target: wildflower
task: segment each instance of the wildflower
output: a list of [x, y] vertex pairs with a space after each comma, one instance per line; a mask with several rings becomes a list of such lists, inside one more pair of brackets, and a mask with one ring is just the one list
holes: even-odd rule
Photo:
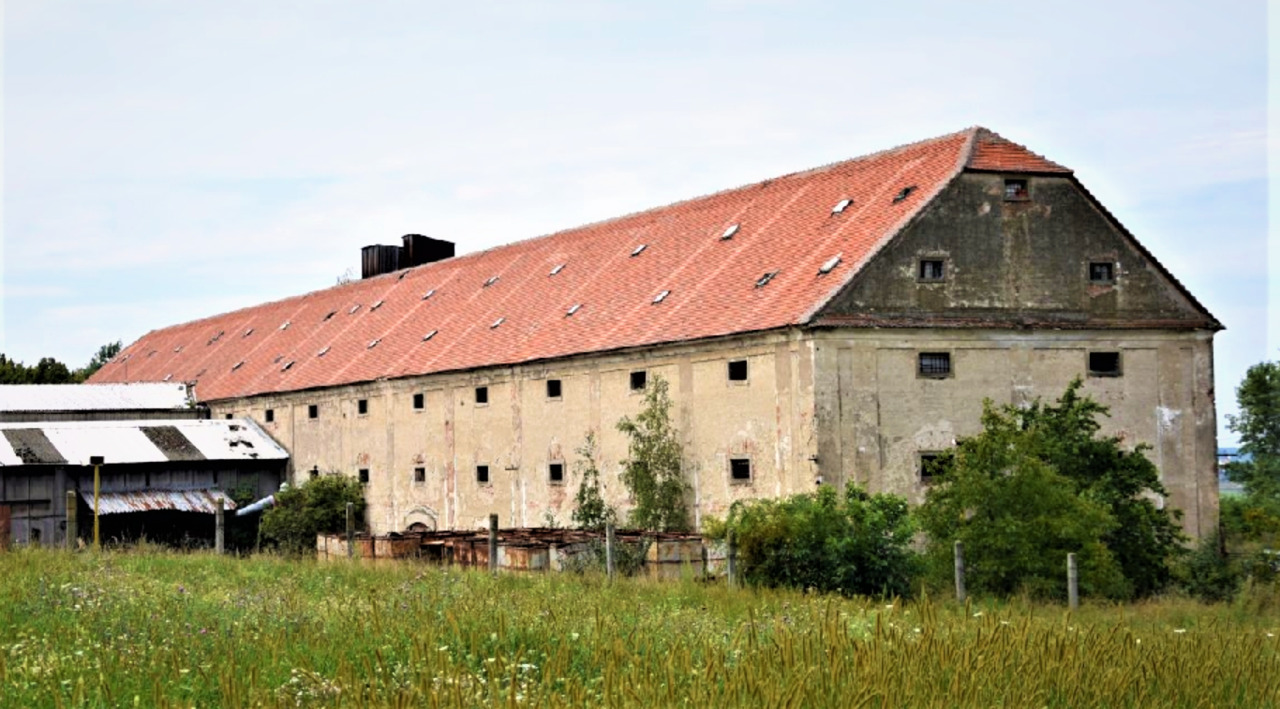
[[1176, 634], [1182, 634], [1187, 632], [1185, 628], [1177, 628], [1172, 631]]
[[976, 617], [981, 617], [983, 614], [982, 610], [977, 612], [973, 613], [973, 617], [978, 618]]

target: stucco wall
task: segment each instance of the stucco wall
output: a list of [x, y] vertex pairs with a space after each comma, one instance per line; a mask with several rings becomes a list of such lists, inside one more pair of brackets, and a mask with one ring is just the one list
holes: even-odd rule
[[[626, 439], [614, 428], [619, 418], [637, 413], [644, 397], [630, 390], [629, 374], [640, 369], [669, 381], [675, 422], [683, 436], [697, 519], [704, 514], [724, 515], [733, 500], [754, 496], [777, 496], [813, 488], [817, 437], [813, 430], [813, 355], [810, 340], [798, 332], [784, 331], [473, 372], [400, 379], [329, 389], [209, 403], [214, 416], [251, 416], [292, 454], [293, 479], [304, 480], [312, 468], [353, 475], [368, 468], [369, 523], [376, 533], [402, 530], [415, 521], [439, 528], [469, 528], [485, 524], [490, 513], [498, 513], [503, 525], [569, 524], [579, 482], [576, 451], [590, 430], [597, 431], [602, 481], [608, 501], [625, 509], [628, 504], [617, 474], [626, 453]], [[753, 476], [749, 484], [730, 482], [729, 459], [750, 458]], [[728, 360], [748, 360], [748, 381], [728, 381]], [[565, 482], [560, 486], [549, 481], [549, 463], [564, 462]], [[546, 380], [561, 380], [561, 398], [547, 398]], [[476, 483], [476, 465], [489, 465], [490, 485]], [[488, 386], [488, 404], [476, 405], [475, 387]], [[415, 411], [412, 397], [423, 393], [425, 407]], [[416, 467], [425, 468], [425, 482], [413, 481]], [[308, 406], [317, 405], [319, 418], [308, 419]], [[367, 399], [367, 414], [358, 414], [359, 399]], [[268, 408], [275, 420], [266, 422]]]
[[[1033, 331], [956, 329], [916, 330], [838, 329], [817, 334], [815, 388], [821, 474], [832, 483], [858, 482], [872, 490], [905, 494], [914, 502], [922, 502], [926, 487], [920, 479], [920, 453], [949, 449], [957, 438], [979, 433], [982, 400], [1005, 404], [1057, 398], [1075, 376], [1084, 378], [1084, 392], [1111, 409], [1109, 418], [1101, 419], [1102, 434], [1122, 436], [1126, 448], [1145, 443], [1169, 493], [1167, 504], [1183, 511], [1183, 525], [1189, 534], [1204, 535], [1217, 526], [1216, 432], [1213, 407], [1211, 333], [1204, 331]], [[1121, 376], [1089, 376], [1086, 368], [1089, 351], [1118, 351], [1123, 359]], [[943, 378], [924, 378], [917, 374], [919, 352], [950, 352], [953, 375]]]

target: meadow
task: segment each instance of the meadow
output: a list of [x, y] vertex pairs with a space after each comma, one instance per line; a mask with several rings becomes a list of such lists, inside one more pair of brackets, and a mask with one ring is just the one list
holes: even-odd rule
[[1208, 606], [1177, 598], [1127, 605], [1089, 605], [1073, 613], [1060, 606], [1013, 602], [878, 601], [792, 592], [738, 589], [697, 581], [606, 580], [598, 576], [491, 574], [411, 564], [320, 563], [265, 557], [242, 559], [149, 550], [70, 554], [53, 550], [19, 549], [0, 554], [0, 707], [215, 707], [694, 706], [707, 707], [1237, 707], [1280, 706], [1280, 612], [1255, 588], [1231, 605]]

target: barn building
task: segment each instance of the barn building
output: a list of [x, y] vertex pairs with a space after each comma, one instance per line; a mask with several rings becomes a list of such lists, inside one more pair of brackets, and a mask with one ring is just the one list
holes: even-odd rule
[[1074, 377], [1085, 377], [1087, 392], [1112, 409], [1103, 429], [1134, 445], [1145, 442], [1188, 532], [1204, 535], [1218, 520], [1212, 339], [1219, 323], [1066, 168], [981, 127], [486, 251], [452, 257], [452, 244], [411, 234], [402, 246], [367, 247], [360, 281], [148, 333], [95, 374], [94, 382], [187, 381], [215, 417], [252, 417], [290, 453], [292, 478], [333, 470], [366, 480], [370, 525], [377, 534], [411, 527], [469, 528], [496, 511], [506, 524], [567, 523], [578, 482], [575, 451], [589, 431], [597, 432], [607, 498], [627, 507], [615, 473], [627, 447], [614, 423], [638, 410], [646, 383], [659, 376], [669, 381], [687, 460], [694, 516], [723, 515], [735, 500], [812, 490], [816, 481], [923, 497], [928, 458], [978, 430], [982, 400], [1017, 403], [1060, 394]]

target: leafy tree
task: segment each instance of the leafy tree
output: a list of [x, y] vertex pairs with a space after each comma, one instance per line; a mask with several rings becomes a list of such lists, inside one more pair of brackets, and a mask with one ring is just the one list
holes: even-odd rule
[[910, 546], [914, 530], [909, 517], [906, 499], [888, 494], [871, 495], [850, 484], [842, 499], [831, 486], [823, 486], [813, 493], [804, 493], [778, 500], [764, 499], [735, 502], [724, 525], [735, 536], [745, 581], [756, 585], [807, 588], [850, 595], [907, 596], [919, 564]]
[[1246, 493], [1280, 501], [1280, 361], [1260, 363], [1250, 367], [1236, 392], [1241, 414], [1228, 417], [1228, 427], [1240, 436], [1241, 443], [1239, 451], [1246, 460], [1233, 462], [1225, 466], [1228, 478], [1243, 485]]
[[1144, 456], [1145, 445], [1126, 452], [1116, 437], [1098, 437], [1097, 416], [1109, 414], [1107, 408], [1079, 393], [1083, 383], [1077, 378], [1053, 406], [1038, 401], [1027, 407], [984, 405], [982, 434], [963, 440], [945, 462], [946, 471], [929, 492], [919, 517], [930, 539], [929, 554], [937, 574], [949, 568], [953, 540], [964, 541], [970, 588], [1006, 596], [1024, 589], [1038, 596], [1062, 596], [1065, 592], [1065, 559], [1068, 552], [1076, 552], [1082, 592], [1118, 598], [1153, 595], [1172, 581], [1172, 561], [1181, 551], [1182, 536], [1175, 512], [1157, 508], [1150, 496], [1166, 494], [1154, 465]]
[[646, 388], [644, 406], [634, 419], [623, 417], [616, 427], [629, 438], [628, 458], [622, 462], [622, 481], [635, 500], [635, 505], [628, 521], [631, 526], [654, 531], [683, 531], [691, 529], [686, 501], [691, 488], [683, 476], [682, 447], [670, 419], [671, 402], [666, 380], [656, 375]]
[[283, 552], [293, 555], [303, 555], [314, 552], [318, 534], [344, 532], [346, 524], [346, 503], [353, 503], [357, 530], [363, 527], [365, 504], [363, 486], [357, 479], [334, 472], [330, 472], [308, 481], [297, 487], [292, 487], [275, 494], [276, 504], [264, 513], [260, 526], [263, 539], [278, 546]]
[[36, 365], [29, 366], [0, 354], [0, 384], [59, 384], [72, 383], [76, 381], [70, 369], [64, 364], [53, 358], [47, 357], [40, 359]]
[[76, 371], [74, 374], [75, 381], [80, 382], [86, 381], [90, 377], [120, 352], [122, 348], [122, 342], [118, 340], [104, 345], [97, 350], [86, 366]]
[[616, 511], [606, 503], [601, 492], [600, 477], [597, 460], [598, 448], [594, 431], [589, 431], [583, 445], [575, 450], [579, 457], [574, 466], [581, 477], [581, 482], [575, 497], [576, 505], [571, 517], [573, 523], [580, 528], [597, 530], [602, 529], [608, 524], [616, 520]]

